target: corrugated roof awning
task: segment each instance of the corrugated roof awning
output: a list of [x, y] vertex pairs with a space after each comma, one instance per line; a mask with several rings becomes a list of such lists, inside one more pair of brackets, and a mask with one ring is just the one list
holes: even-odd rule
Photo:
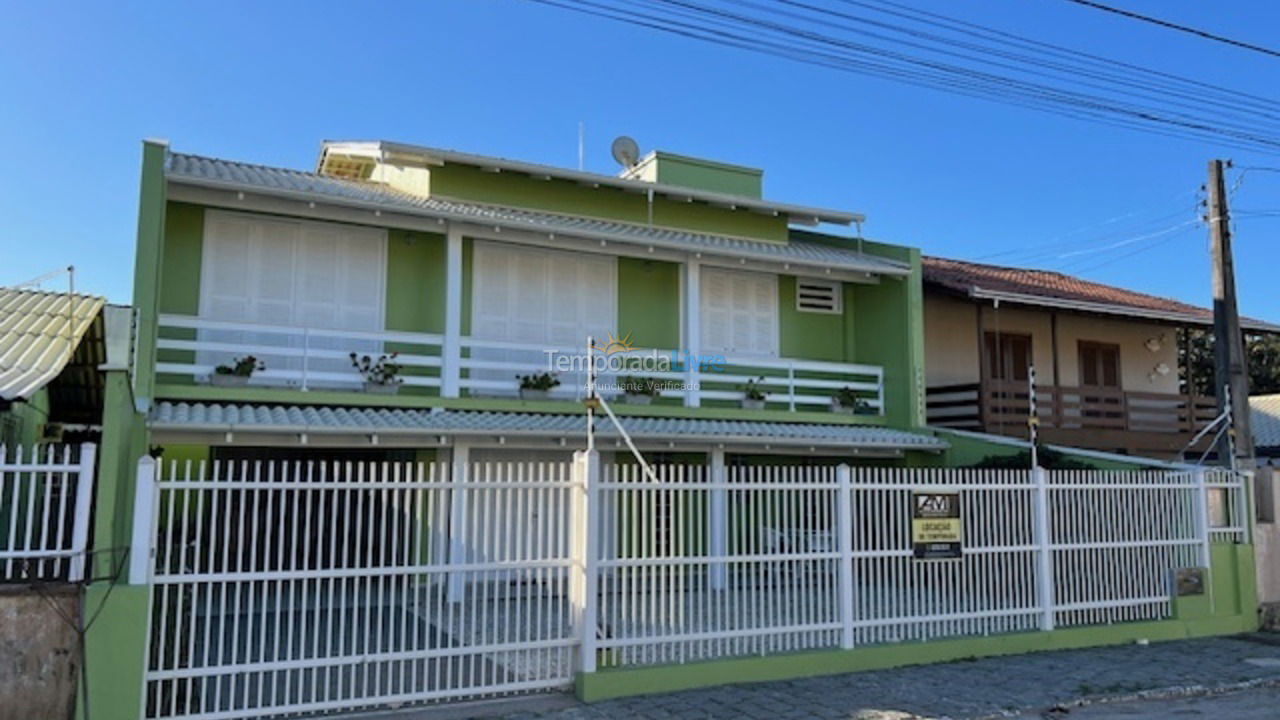
[[100, 297], [48, 292], [36, 290], [0, 289], [0, 398], [7, 400], [29, 397], [57, 377], [70, 360], [85, 334], [93, 325], [106, 301]]
[[[584, 417], [570, 414], [285, 405], [266, 405], [165, 402], [158, 403], [150, 417], [152, 429], [246, 433], [305, 433], [414, 434], [455, 436], [500, 434], [558, 438], [585, 435]], [[950, 445], [928, 434], [862, 425], [624, 416], [619, 419], [627, 433], [639, 441], [696, 441], [875, 449], [941, 451]], [[597, 432], [603, 437], [614, 438], [618, 431], [607, 418], [597, 419]]]
[[594, 240], [607, 240], [663, 249], [705, 253], [743, 260], [795, 264], [816, 272], [837, 271], [892, 276], [909, 276], [912, 268], [903, 263], [861, 252], [851, 242], [849, 247], [811, 241], [796, 235], [787, 242], [754, 241], [738, 237], [687, 231], [610, 220], [408, 194], [380, 184], [186, 154], [169, 153], [166, 170], [169, 181], [204, 188], [254, 192], [300, 200], [424, 216], [435, 219]]

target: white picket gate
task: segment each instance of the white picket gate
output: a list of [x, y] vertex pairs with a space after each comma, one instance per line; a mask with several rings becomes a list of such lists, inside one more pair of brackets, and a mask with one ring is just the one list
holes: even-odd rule
[[[599, 464], [594, 454], [579, 453], [574, 462], [395, 463], [261, 462], [168, 466], [157, 474], [150, 459], [140, 465], [135, 581], [153, 583], [150, 652], [146, 674], [146, 717], [240, 718], [370, 707], [566, 688], [576, 671], [1038, 630], [1170, 617], [1172, 570], [1209, 565], [1209, 541], [1248, 541], [1247, 487], [1242, 478], [1227, 473], [892, 469], [786, 465], [712, 468], [698, 465], [655, 465], [656, 481], [629, 464]], [[957, 560], [918, 560], [913, 555], [909, 529], [913, 491], [944, 490], [961, 493], [965, 551]]]
[[84, 579], [86, 564], [85, 560], [93, 493], [96, 445], [87, 443], [74, 447], [67, 445], [45, 445], [28, 448], [0, 446], [0, 582], [68, 581], [78, 582]]

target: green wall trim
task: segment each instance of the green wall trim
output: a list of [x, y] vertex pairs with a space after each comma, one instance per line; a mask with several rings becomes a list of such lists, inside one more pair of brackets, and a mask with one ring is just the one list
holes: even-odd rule
[[1140, 640], [1163, 641], [1246, 631], [1251, 628], [1244, 618], [1234, 617], [1215, 623], [1208, 622], [1184, 623], [1174, 620], [959, 639], [839, 650], [831, 650], [630, 669], [613, 669], [577, 675], [576, 694], [584, 702], [594, 702], [614, 698], [691, 689], [718, 685], [782, 680], [803, 677], [837, 674], [1032, 652], [1124, 644]]
[[1253, 578], [1253, 545], [1216, 543], [1211, 548], [1211, 594], [1173, 599], [1172, 619], [987, 636], [966, 637], [943, 640], [792, 653], [763, 657], [745, 657], [674, 665], [608, 669], [576, 675], [576, 695], [586, 702], [728, 684], [772, 681], [1022, 653], [1122, 644], [1139, 641], [1162, 641], [1255, 631], [1259, 624]]

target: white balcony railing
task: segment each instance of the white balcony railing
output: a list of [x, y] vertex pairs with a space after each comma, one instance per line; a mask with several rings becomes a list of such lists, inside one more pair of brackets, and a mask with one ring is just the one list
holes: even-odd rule
[[[349, 390], [360, 388], [363, 379], [351, 365], [350, 354], [369, 355], [398, 352], [395, 362], [403, 366], [402, 380], [405, 387], [445, 389], [452, 386], [472, 396], [515, 396], [518, 392], [518, 376], [554, 372], [561, 383], [548, 394], [554, 399], [582, 398], [585, 386], [584, 347], [549, 347], [545, 345], [464, 337], [458, 342], [457, 382], [445, 382], [444, 337], [438, 334], [388, 331], [363, 332], [219, 321], [184, 315], [163, 314], [160, 319], [158, 374], [185, 376], [199, 383], [208, 382], [216, 367], [251, 354], [266, 366], [248, 381], [253, 386]], [[627, 375], [666, 382], [660, 396], [682, 398], [685, 405], [740, 401], [748, 381], [765, 391], [767, 408], [797, 410], [825, 410], [837, 392], [846, 389], [859, 399], [862, 412], [879, 415], [884, 413], [883, 368], [878, 366], [750, 356], [703, 356], [704, 366], [685, 368], [680, 357], [667, 350], [634, 349], [609, 355], [611, 366], [599, 372], [597, 381], [606, 393], [619, 394], [618, 383]], [[634, 364], [621, 368], [620, 358]]]

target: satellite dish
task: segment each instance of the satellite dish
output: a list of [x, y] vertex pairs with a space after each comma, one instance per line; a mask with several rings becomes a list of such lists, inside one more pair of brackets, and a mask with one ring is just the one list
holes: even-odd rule
[[639, 149], [635, 140], [625, 135], [619, 137], [614, 140], [611, 146], [612, 157], [621, 165], [625, 168], [631, 168], [637, 163], [639, 156]]

